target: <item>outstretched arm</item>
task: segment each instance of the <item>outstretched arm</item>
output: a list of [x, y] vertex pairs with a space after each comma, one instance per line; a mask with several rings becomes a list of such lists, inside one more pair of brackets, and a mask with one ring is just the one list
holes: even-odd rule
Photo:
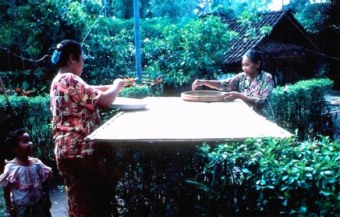
[[241, 93], [234, 91], [230, 92], [228, 92], [224, 93], [224, 99], [228, 101], [231, 100], [240, 99], [244, 101], [249, 104], [255, 104], [255, 103], [258, 98], [256, 97], [247, 96]]
[[126, 82], [122, 79], [116, 79], [115, 81], [114, 79], [113, 85], [109, 85], [110, 87], [106, 90], [103, 92], [98, 101], [98, 105], [104, 108], [108, 108], [114, 101], [124, 86]]
[[113, 86], [111, 85], [99, 85], [101, 86], [95, 85], [91, 85], [92, 88], [97, 89], [103, 92], [104, 92], [110, 88], [111, 87]]
[[202, 80], [196, 79], [192, 84], [192, 89], [193, 91], [197, 89], [198, 87], [202, 86], [206, 86], [213, 89], [218, 89], [220, 84], [220, 81], [216, 80]]

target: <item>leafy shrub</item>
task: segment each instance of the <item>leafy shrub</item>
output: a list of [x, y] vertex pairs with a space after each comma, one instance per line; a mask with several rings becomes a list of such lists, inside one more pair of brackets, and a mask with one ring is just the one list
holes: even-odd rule
[[161, 35], [155, 38], [149, 38], [144, 44], [143, 54], [146, 61], [145, 70], [153, 72], [162, 72], [165, 84], [178, 85], [189, 84], [196, 78], [214, 78], [217, 74], [222, 72], [223, 62], [227, 51], [228, 45], [232, 38], [236, 36], [235, 32], [228, 31], [228, 27], [224, 24], [216, 17], [209, 16], [202, 19], [190, 21], [182, 25], [169, 25], [164, 28]]
[[[218, 17], [208, 16], [206, 18], [195, 20], [189, 20], [181, 24], [176, 25], [172, 24], [170, 20], [165, 18], [158, 18], [146, 20], [142, 23], [142, 27], [144, 38], [142, 45], [142, 67], [147, 75], [157, 71], [163, 76], [165, 85], [178, 86], [191, 83], [194, 78], [215, 78], [218, 74], [222, 73], [223, 63], [227, 50], [228, 44], [232, 38], [236, 36], [235, 32], [228, 31], [227, 27]], [[104, 18], [97, 21], [103, 23], [102, 27], [98, 27], [91, 35], [84, 45], [84, 55], [86, 59], [85, 64], [84, 79], [92, 83], [101, 84], [111, 83], [111, 79], [118, 77], [120, 75], [127, 77], [133, 77], [135, 70], [135, 60], [133, 30], [130, 20], [124, 20]]]
[[151, 94], [150, 90], [148, 86], [130, 86], [132, 87], [125, 88], [121, 90], [120, 96], [124, 97], [137, 98], [143, 98], [151, 95]]
[[186, 181], [201, 190], [196, 200], [196, 206], [201, 215], [212, 216], [225, 216], [229, 215], [246, 216], [278, 216], [282, 215], [317, 216], [335, 216], [340, 208], [339, 194], [340, 182], [339, 157], [340, 143], [332, 141], [326, 137], [303, 142], [299, 142], [294, 138], [282, 140], [275, 139], [249, 140], [242, 142], [232, 142], [219, 145], [213, 148], [207, 144], [199, 148], [203, 158], [207, 160], [205, 168], [197, 179]]
[[0, 216], [6, 216], [7, 213], [6, 208], [6, 207], [3, 194], [4, 194], [3, 189], [3, 187], [0, 191]]
[[0, 72], [0, 76], [2, 79], [6, 89], [8, 90], [10, 95], [19, 95], [23, 93], [23, 91], [29, 91], [26, 95], [34, 96], [43, 94], [48, 92], [49, 88], [49, 84], [51, 83], [51, 75], [47, 73], [44, 68], [39, 68], [41, 69], [32, 70], [18, 71]]
[[[51, 120], [51, 113], [49, 109], [49, 96], [46, 95], [42, 96], [33, 97], [15, 96], [9, 96], [9, 100], [12, 106], [7, 105], [3, 96], [0, 96], [0, 110], [2, 114], [6, 114], [0, 116], [0, 140], [5, 142], [5, 138], [9, 131], [16, 129], [20, 127], [26, 127], [29, 129], [32, 139], [32, 141], [35, 146], [35, 155], [43, 160], [49, 160], [53, 159], [53, 145], [51, 133], [51, 128], [50, 124]], [[1, 156], [2, 160], [5, 156]], [[5, 154], [4, 151], [0, 153]], [[0, 148], [6, 148], [1, 146]]]
[[119, 159], [115, 164], [120, 166], [124, 173], [117, 186], [117, 191], [115, 195], [118, 201], [121, 216], [195, 216], [192, 202], [197, 195], [197, 189], [185, 184], [185, 179], [196, 175], [197, 169], [201, 165], [199, 156], [195, 154], [196, 146], [185, 145], [165, 144], [160, 146], [159, 144], [142, 144], [138, 143], [137, 145], [109, 146], [118, 150], [113, 153], [118, 153]]
[[276, 121], [280, 126], [292, 132], [298, 130], [299, 139], [307, 139], [308, 137], [312, 138], [319, 134], [332, 136], [334, 130], [332, 118], [327, 107], [324, 97], [331, 89], [333, 82], [328, 79], [313, 79], [309, 80], [301, 81], [295, 84], [282, 87], [276, 87], [273, 91], [271, 102], [274, 110]]
[[[228, 31], [227, 27], [218, 17], [208, 16], [205, 18], [194, 20], [189, 20], [177, 25], [172, 24], [170, 19], [162, 18], [157, 18], [145, 20], [141, 24], [144, 37], [142, 44], [142, 67], [147, 75], [157, 72], [163, 76], [165, 84], [175, 88], [190, 83], [196, 78], [214, 78], [223, 71], [225, 53], [227, 52], [228, 44], [235, 35], [235, 32]], [[84, 7], [80, 7], [79, 3], [73, 3], [68, 6], [69, 2], [61, 5], [59, 10], [63, 10], [71, 12], [67, 16], [57, 17], [56, 24], [60, 29], [62, 24], [67, 24], [72, 31], [68, 34], [75, 35], [74, 39], [79, 41], [79, 38], [84, 38], [77, 32], [82, 32], [87, 33], [87, 31], [80, 31], [86, 27], [92, 30], [91, 33], [83, 43], [85, 66], [83, 76], [84, 80], [92, 84], [107, 84], [120, 75], [127, 77], [133, 77], [135, 70], [135, 52], [133, 32], [133, 20], [125, 20], [109, 17], [99, 17], [96, 21], [99, 23], [92, 29], [92, 22], [86, 22], [89, 18]], [[19, 87], [26, 89], [33, 89], [47, 92], [52, 74], [45, 72], [53, 69], [40, 68], [23, 72], [3, 73], [8, 75], [10, 83], [8, 89]], [[49, 49], [56, 45], [58, 41], [45, 45], [44, 53], [52, 51]], [[97, 12], [101, 9], [96, 6], [93, 10]], [[24, 78], [19, 78], [22, 74], [24, 74]], [[49, 62], [45, 67], [50, 66]], [[75, 20], [79, 20], [76, 22], [71, 22]], [[75, 8], [79, 8], [78, 12]]]

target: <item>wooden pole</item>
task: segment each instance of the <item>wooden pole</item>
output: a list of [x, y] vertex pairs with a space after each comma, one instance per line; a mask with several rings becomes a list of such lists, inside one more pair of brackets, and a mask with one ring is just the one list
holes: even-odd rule
[[140, 31], [140, 23], [139, 4], [139, 0], [134, 0], [134, 25], [135, 43], [135, 68], [136, 72], [135, 73], [135, 77], [138, 78], [137, 82], [141, 82], [141, 54]]

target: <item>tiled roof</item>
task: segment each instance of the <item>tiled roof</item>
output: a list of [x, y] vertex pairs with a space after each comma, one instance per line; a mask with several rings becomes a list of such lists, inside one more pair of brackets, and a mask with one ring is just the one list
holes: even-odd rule
[[[270, 37], [271, 31], [267, 34], [261, 34], [260, 32], [262, 27], [271, 27], [272, 31], [279, 22], [281, 20], [285, 17], [288, 17], [290, 22], [293, 24], [294, 28], [298, 28], [301, 33], [304, 31], [302, 27], [296, 20], [293, 15], [291, 11], [287, 11], [278, 11], [265, 13], [258, 16], [258, 21], [252, 24], [251, 28], [253, 28], [255, 34], [251, 36], [247, 36], [249, 28], [250, 27], [246, 25], [242, 25], [237, 19], [225, 19], [224, 20], [222, 16], [222, 21], [228, 24], [230, 30], [237, 32], [238, 34], [237, 38], [233, 40], [230, 44], [230, 49], [227, 53], [225, 63], [230, 64], [237, 62], [241, 60], [243, 54], [249, 49], [253, 48], [257, 48], [263, 51], [271, 53], [281, 50], [290, 51], [296, 50], [297, 51], [302, 51], [303, 47], [282, 42], [276, 41], [267, 41]], [[268, 42], [270, 44], [265, 44], [264, 41]]]
[[303, 56], [307, 53], [313, 52], [311, 50], [297, 45], [270, 40], [266, 40], [265, 44], [261, 42], [256, 46], [258, 50], [261, 50], [264, 54], [266, 56], [270, 56], [281, 57], [288, 56], [292, 57], [299, 56]]

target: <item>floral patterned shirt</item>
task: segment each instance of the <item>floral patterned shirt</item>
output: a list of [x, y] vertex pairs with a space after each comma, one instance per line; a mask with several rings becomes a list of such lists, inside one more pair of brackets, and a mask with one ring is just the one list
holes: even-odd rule
[[63, 73], [56, 76], [52, 82], [51, 87], [50, 94], [52, 118], [52, 132], [55, 143], [55, 153], [57, 159], [64, 158], [73, 158], [78, 157], [82, 158], [91, 155], [93, 152], [93, 143], [85, 142], [84, 138], [94, 131], [101, 123], [99, 113], [96, 105], [101, 95], [101, 92], [85, 83], [80, 77], [71, 73]]
[[7, 162], [3, 173], [0, 177], [0, 186], [3, 187], [10, 186], [11, 196], [11, 200], [13, 204], [20, 205], [34, 205], [38, 203], [44, 194], [42, 184], [43, 182], [47, 181], [48, 178], [52, 176], [52, 169], [41, 162], [40, 159], [29, 157], [31, 164], [26, 166], [19, 164], [15, 159]]
[[256, 98], [254, 109], [257, 112], [268, 118], [273, 118], [273, 111], [269, 99], [271, 94], [274, 87], [274, 83], [271, 74], [267, 73], [268, 72], [260, 71], [251, 83], [249, 78], [245, 72], [240, 73], [229, 79], [222, 81], [218, 89], [222, 91], [237, 91], [247, 96], [254, 97]]

